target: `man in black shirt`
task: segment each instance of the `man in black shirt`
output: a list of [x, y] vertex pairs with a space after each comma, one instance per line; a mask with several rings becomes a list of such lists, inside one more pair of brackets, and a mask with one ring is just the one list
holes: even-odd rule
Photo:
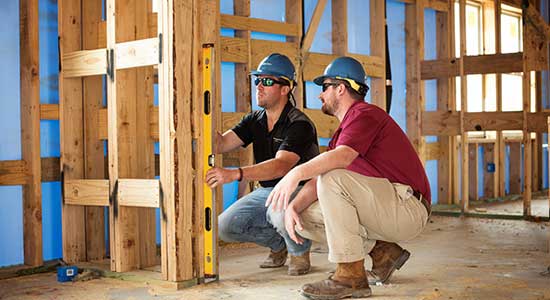
[[259, 181], [261, 187], [240, 199], [219, 216], [219, 235], [222, 240], [229, 242], [253, 242], [271, 249], [269, 256], [259, 267], [270, 268], [280, 267], [285, 264], [288, 251], [291, 257], [288, 275], [300, 275], [308, 273], [310, 269], [309, 252], [311, 244], [309, 240], [300, 245], [291, 240], [284, 227], [284, 213], [267, 208], [265, 204], [268, 195], [280, 179], [292, 168], [309, 160], [319, 154], [318, 143], [315, 126], [305, 114], [294, 107], [290, 101], [295, 83], [295, 69], [290, 60], [284, 55], [274, 53], [263, 59], [256, 70], [251, 73], [254, 77], [254, 82], [257, 87], [256, 100], [262, 110], [249, 113], [234, 127], [222, 135], [218, 133], [216, 144], [216, 153], [223, 153], [235, 150], [240, 146], [245, 147], [252, 143], [255, 161], [254, 165], [241, 167], [237, 169], [213, 168], [206, 173], [206, 182], [212, 187], [237, 180], [248, 180]]

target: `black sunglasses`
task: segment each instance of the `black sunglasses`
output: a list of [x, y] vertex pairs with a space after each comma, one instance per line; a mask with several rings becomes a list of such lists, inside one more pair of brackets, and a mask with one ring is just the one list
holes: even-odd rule
[[323, 83], [322, 86], [322, 92], [325, 92], [328, 88], [328, 87], [332, 86], [336, 86], [340, 85], [340, 83], [328, 82], [327, 83]]
[[257, 87], [260, 83], [261, 82], [264, 87], [270, 87], [274, 85], [275, 84], [285, 85], [289, 85], [288, 83], [284, 81], [280, 81], [270, 78], [265, 77], [261, 78], [258, 78], [258, 77], [254, 79], [254, 83]]

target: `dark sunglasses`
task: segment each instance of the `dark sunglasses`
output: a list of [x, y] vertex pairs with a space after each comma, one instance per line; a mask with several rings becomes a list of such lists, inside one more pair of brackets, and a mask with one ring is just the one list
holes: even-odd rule
[[326, 82], [328, 83], [323, 83], [322, 86], [322, 92], [325, 92], [328, 88], [328, 87], [332, 86], [336, 86], [340, 85], [340, 83]]
[[254, 83], [257, 87], [260, 83], [261, 82], [264, 87], [270, 87], [274, 85], [275, 84], [286, 85], [290, 85], [286, 82], [284, 81], [280, 81], [270, 78], [265, 77], [261, 78], [256, 78], [254, 79]]

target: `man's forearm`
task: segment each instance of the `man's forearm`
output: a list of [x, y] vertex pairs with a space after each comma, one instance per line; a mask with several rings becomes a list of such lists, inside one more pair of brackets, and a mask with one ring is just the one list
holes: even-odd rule
[[334, 169], [343, 169], [350, 165], [353, 160], [357, 157], [358, 153], [348, 147], [339, 147], [331, 151], [325, 152], [309, 161], [292, 170], [290, 175], [291, 175], [299, 181], [310, 179]]
[[316, 186], [317, 178], [313, 178], [305, 184], [301, 190], [291, 202], [288, 208], [293, 207], [297, 213], [300, 213], [310, 206], [313, 202], [317, 201], [317, 191]]
[[285, 161], [275, 158], [260, 163], [249, 166], [242, 167], [243, 173], [242, 179], [250, 180], [255, 181], [262, 181], [271, 180], [283, 177], [295, 165]]

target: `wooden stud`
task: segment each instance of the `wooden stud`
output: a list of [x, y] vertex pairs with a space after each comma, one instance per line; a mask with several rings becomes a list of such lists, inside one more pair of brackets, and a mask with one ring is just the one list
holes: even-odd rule
[[[249, 74], [254, 67], [252, 64], [251, 39], [251, 31], [247, 30], [248, 31], [235, 30], [235, 37], [244, 39], [246, 43], [246, 49], [248, 50], [245, 63], [235, 64], [235, 90], [236, 112], [250, 112], [252, 107], [251, 102], [251, 87], [250, 76]], [[246, 17], [250, 17], [250, 0], [236, 0], [234, 3], [234, 11], [235, 15]], [[253, 156], [252, 147], [248, 147], [245, 149], [239, 149], [239, 166], [245, 166], [253, 164], [254, 159]], [[249, 193], [251, 189], [249, 182], [246, 180], [242, 180], [238, 185], [238, 196], [239, 198]], [[221, 213], [223, 206], [220, 206], [217, 211]]]
[[406, 106], [407, 116], [407, 133], [412, 144], [423, 161], [424, 143], [424, 139], [421, 134], [421, 118], [424, 107], [424, 84], [421, 80], [420, 75], [420, 61], [424, 56], [424, 0], [419, 0], [414, 4], [407, 4], [405, 12], [406, 16], [405, 23], [407, 74], [406, 73], [407, 81], [406, 85], [407, 89], [407, 102]]
[[[439, 140], [441, 157], [438, 162], [438, 202], [450, 204], [453, 198], [452, 191], [453, 166], [452, 151], [454, 138], [450, 137], [441, 136], [437, 139]], [[438, 59], [451, 58], [451, 49], [450, 32], [454, 24], [450, 18], [448, 13], [444, 12], [436, 12], [436, 30], [437, 52]], [[437, 105], [439, 111], [452, 111], [456, 109], [451, 103], [451, 89], [452, 83], [450, 78], [441, 78], [437, 80]]]
[[[527, 119], [531, 109], [531, 74], [529, 65], [536, 55], [537, 50], [535, 49], [536, 45], [533, 44], [528, 36], [530, 25], [524, 22], [523, 27], [523, 31], [524, 35], [523, 40], [523, 71], [522, 75], [523, 117], [523, 176], [523, 216], [527, 217], [531, 216], [532, 181], [532, 145], [531, 134], [528, 127], [528, 121]], [[533, 4], [528, 7], [533, 9]]]
[[[66, 78], [63, 74], [63, 66], [59, 77], [60, 109], [60, 126], [61, 168], [65, 180], [84, 178], [84, 153], [83, 130], [83, 103], [82, 99], [83, 89], [81, 78]], [[84, 206], [79, 206], [63, 204], [62, 208], [63, 250], [63, 258], [68, 264], [86, 260], [85, 211]], [[58, 23], [60, 56], [64, 57], [65, 53], [80, 51], [82, 42], [81, 25], [82, 19], [81, 15], [82, 9], [80, 1], [59, 0], [58, 5]]]
[[469, 146], [469, 173], [469, 179], [474, 183], [469, 185], [469, 200], [478, 200], [478, 167], [477, 169], [479, 159], [478, 150], [478, 143], [470, 143]]
[[510, 151], [509, 152], [509, 194], [516, 195], [521, 194], [521, 181], [522, 183], [521, 174], [521, 143], [517, 142], [508, 143]]
[[[103, 141], [98, 138], [98, 123], [99, 111], [103, 105], [103, 78], [99, 76], [82, 77], [83, 85], [83, 97], [84, 105], [83, 109], [84, 117], [84, 133], [85, 143], [84, 147], [85, 159], [84, 178], [89, 179], [105, 179], [105, 169], [104, 148]], [[86, 248], [88, 260], [98, 260], [106, 257], [105, 240], [105, 207], [86, 207]], [[100, 1], [88, 0], [82, 0], [82, 8], [85, 13], [82, 15], [83, 49], [88, 50], [99, 48], [97, 41], [98, 34], [98, 28], [97, 23], [101, 21], [102, 17], [102, 4]], [[107, 191], [107, 207], [108, 205], [108, 189]]]
[[[496, 150], [495, 156], [498, 157], [496, 166], [499, 180], [498, 192], [498, 196], [505, 196], [505, 155], [506, 153], [505, 148], [504, 137], [502, 131], [497, 130], [496, 135]], [[495, 4], [494, 8], [495, 14], [495, 53], [500, 55], [502, 46], [501, 43], [501, 21], [502, 9], [501, 0], [495, 0]], [[502, 111], [502, 74], [496, 74], [496, 99], [497, 113]]]
[[[293, 44], [293, 48], [296, 50], [296, 54], [299, 54], [300, 45], [303, 35], [302, 21], [303, 17], [303, 1], [287, 0], [285, 2], [285, 17], [287, 22], [293, 24], [298, 24], [298, 35], [294, 37], [292, 36], [287, 36], [286, 41]], [[296, 74], [297, 80], [297, 85], [294, 91], [294, 94], [296, 102], [296, 107], [299, 109], [303, 109], [305, 106], [304, 91], [304, 83], [303, 74], [298, 70], [303, 70], [302, 60], [298, 60], [295, 62]]]
[[159, 185], [159, 181], [155, 179], [119, 179], [118, 183], [117, 198], [118, 204], [121, 206], [141, 207], [158, 208], [159, 206], [160, 192]]
[[484, 194], [483, 192], [485, 198], [497, 198], [496, 194], [498, 185], [497, 174], [496, 170], [491, 173], [487, 171], [487, 167], [489, 163], [495, 164], [495, 158], [496, 158], [494, 153], [496, 148], [494, 143], [487, 143], [483, 145], [483, 159], [484, 189]]
[[[385, 46], [386, 48], [385, 29], [386, 22], [385, 17], [385, 1], [370, 1], [370, 35], [371, 55], [374, 56], [379, 57], [385, 62], [386, 58], [385, 55], [386, 53]], [[370, 84], [371, 102], [384, 110], [386, 110], [386, 66], [384, 63], [381, 67], [382, 71], [381, 77], [372, 77]], [[423, 110], [423, 106], [421, 106], [421, 110]], [[418, 58], [423, 60], [423, 57]]]
[[[298, 36], [298, 25], [281, 22], [245, 17], [235, 15], [231, 15], [221, 14], [221, 27], [230, 28], [241, 30], [250, 30], [288, 36]], [[327, 0], [320, 0], [323, 1]]]
[[40, 91], [39, 73], [38, 0], [20, 0], [20, 63], [21, 123], [21, 142], [22, 158], [26, 163], [30, 176], [29, 180], [23, 187], [23, 214], [24, 264], [32, 266], [38, 266], [43, 264], [42, 251], [42, 209], [40, 143]]
[[[332, 12], [332, 54], [339, 56], [343, 56], [347, 54], [348, 48], [348, 35], [347, 24], [348, 20], [347, 15], [347, 0], [333, 0], [331, 4]], [[376, 12], [372, 12], [372, 8], [371, 7], [371, 15], [372, 15]], [[376, 40], [370, 43], [375, 44]], [[381, 46], [377, 44], [377, 48]], [[371, 21], [373, 19], [371, 16]]]
[[[459, 63], [459, 72], [461, 80], [461, 110], [459, 113], [460, 132], [461, 136], [461, 148], [462, 172], [461, 176], [462, 182], [462, 191], [461, 204], [463, 213], [469, 211], [469, 199], [468, 195], [469, 189], [469, 165], [467, 153], [468, 153], [468, 135], [465, 129], [464, 122], [464, 115], [467, 110], [467, 78], [464, 72], [464, 59], [461, 59]], [[466, 0], [459, 0], [459, 7], [460, 31], [460, 57], [462, 58], [466, 56], [466, 18], [465, 14], [466, 8]]]

